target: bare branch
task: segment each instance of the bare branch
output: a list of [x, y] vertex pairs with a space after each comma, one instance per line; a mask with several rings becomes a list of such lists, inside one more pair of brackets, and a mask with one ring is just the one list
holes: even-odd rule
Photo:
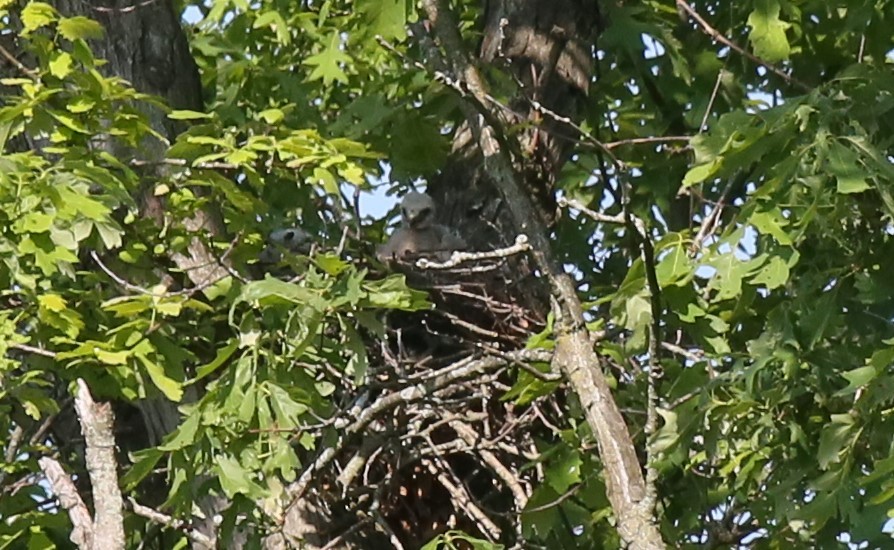
[[523, 234], [517, 236], [514, 244], [505, 248], [479, 252], [474, 252], [454, 251], [450, 259], [445, 262], [436, 262], [426, 258], [421, 258], [416, 261], [416, 267], [423, 269], [446, 269], [455, 267], [466, 261], [476, 261], [488, 259], [506, 258], [519, 253], [525, 252], [531, 249], [527, 236]]
[[622, 224], [626, 223], [623, 214], [612, 216], [605, 215], [590, 209], [578, 201], [571, 199], [569, 199], [563, 196], [558, 199], [557, 204], [561, 207], [570, 207], [580, 211], [596, 221], [614, 224]]
[[95, 512], [93, 536], [94, 547], [113, 549], [124, 548], [123, 503], [118, 483], [114, 436], [113, 432], [114, 414], [109, 403], [95, 403], [84, 379], [77, 379], [78, 393], [75, 399], [75, 406], [80, 422], [86, 445], [86, 465], [91, 482]]
[[77, 489], [58, 461], [49, 457], [41, 457], [38, 462], [61, 506], [66, 510], [73, 525], [73, 529], [70, 535], [70, 540], [82, 550], [91, 550], [93, 546], [94, 534], [92, 520], [88, 509], [78, 493]]
[[156, 523], [184, 533], [189, 539], [198, 544], [208, 548], [215, 548], [214, 542], [202, 533], [196, 530], [190, 528], [187, 522], [177, 519], [153, 509], [139, 504], [132, 498], [128, 498], [131, 506], [135, 514], [150, 520]]
[[5, 58], [19, 70], [30, 78], [35, 81], [39, 80], [38, 72], [27, 67], [22, 63], [4, 47], [0, 44], [0, 54]]
[[12, 343], [7, 346], [10, 348], [50, 358], [56, 358], [56, 353], [51, 351], [36, 347], [24, 344]]

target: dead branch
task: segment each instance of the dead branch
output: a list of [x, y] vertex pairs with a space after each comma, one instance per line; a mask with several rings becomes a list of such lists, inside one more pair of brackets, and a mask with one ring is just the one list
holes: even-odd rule
[[128, 498], [131, 506], [135, 514], [150, 520], [160, 525], [183, 532], [189, 539], [198, 544], [203, 548], [215, 548], [214, 542], [202, 533], [189, 527], [188, 523], [182, 520], [177, 519], [153, 509], [139, 504], [132, 498]]
[[84, 379], [77, 379], [78, 391], [74, 404], [85, 440], [86, 450], [85, 462], [91, 482], [95, 514], [93, 536], [93, 545], [98, 548], [102, 548], [110, 550], [124, 548], [123, 507], [122, 496], [118, 485], [117, 468], [113, 430], [114, 416], [110, 403], [95, 403]]
[[79, 548], [87, 550], [92, 549], [94, 537], [92, 520], [88, 509], [78, 493], [77, 489], [58, 461], [49, 457], [41, 457], [38, 462], [53, 492], [58, 499], [61, 506], [69, 515], [73, 528], [69, 538]]

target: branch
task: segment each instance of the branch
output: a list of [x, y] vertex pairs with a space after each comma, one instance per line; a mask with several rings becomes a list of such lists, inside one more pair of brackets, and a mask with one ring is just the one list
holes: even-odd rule
[[531, 249], [526, 235], [522, 234], [516, 237], [515, 244], [505, 248], [479, 252], [474, 252], [454, 251], [450, 259], [445, 262], [439, 263], [426, 258], [421, 258], [416, 261], [416, 267], [423, 269], [446, 269], [455, 267], [464, 262], [469, 261], [477, 261], [485, 259], [489, 259], [506, 258], [527, 251]]
[[132, 498], [128, 498], [131, 506], [135, 514], [167, 527], [184, 532], [187, 537], [194, 542], [207, 548], [215, 548], [214, 542], [204, 534], [194, 529], [189, 528], [188, 523], [170, 516], [148, 507], [139, 504]]
[[77, 379], [78, 393], [75, 399], [75, 409], [79, 418], [86, 445], [86, 465], [91, 482], [95, 513], [93, 536], [93, 548], [124, 549], [123, 506], [122, 498], [118, 483], [114, 436], [112, 431], [114, 420], [114, 416], [110, 403], [95, 403], [84, 379]]
[[89, 550], [93, 548], [93, 526], [89, 511], [78, 493], [77, 489], [58, 461], [49, 457], [41, 457], [38, 462], [61, 506], [67, 511], [73, 526], [69, 539], [80, 549]]
[[698, 14], [699, 13], [684, 0], [676, 0], [676, 5], [692, 17], [708, 36], [730, 48], [748, 59], [780, 77], [785, 81], [807, 91], [811, 89], [807, 84], [786, 73], [770, 63], [754, 55], [725, 37]]
[[27, 67], [22, 63], [4, 47], [0, 44], [0, 54], [5, 58], [19, 70], [35, 81], [39, 81], [38, 72]]
[[557, 203], [559, 207], [570, 207], [578, 210], [595, 220], [606, 223], [619, 224], [624, 224], [625, 220], [623, 214], [612, 216], [605, 215], [590, 209], [578, 201], [571, 199], [569, 199], [563, 196], [558, 199]]
[[36, 347], [24, 344], [12, 343], [7, 346], [12, 349], [16, 349], [22, 351], [45, 357], [52, 358], [56, 358], [56, 353], [51, 351]]
[[422, 463], [439, 482], [449, 494], [456, 508], [464, 510], [478, 524], [478, 528], [490, 542], [500, 540], [501, 530], [473, 501], [465, 487], [459, 481], [455, 482], [448, 477], [449, 466], [445, 465], [439, 457], [421, 459]]
[[647, 285], [650, 296], [650, 307], [652, 316], [649, 333], [648, 345], [649, 355], [648, 364], [646, 421], [644, 427], [646, 438], [646, 495], [645, 504], [654, 512], [654, 508], [657, 501], [657, 492], [658, 472], [654, 465], [655, 455], [653, 448], [654, 442], [654, 435], [657, 430], [658, 416], [657, 412], [658, 398], [656, 383], [663, 373], [659, 361], [659, 349], [662, 308], [661, 310], [660, 287], [657, 276], [654, 249], [650, 237], [642, 220], [634, 216], [627, 210], [628, 216], [640, 239], [640, 249], [645, 269]]

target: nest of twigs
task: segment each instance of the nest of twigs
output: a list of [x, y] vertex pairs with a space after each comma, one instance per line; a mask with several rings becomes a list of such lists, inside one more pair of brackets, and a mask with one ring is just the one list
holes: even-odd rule
[[387, 321], [387, 340], [370, 344], [369, 389], [355, 399], [354, 421], [344, 428], [345, 437], [355, 436], [340, 449], [333, 465], [315, 478], [315, 504], [330, 522], [321, 546], [416, 548], [448, 530], [460, 530], [480, 538], [511, 545], [521, 543], [519, 515], [524, 508], [539, 475], [539, 468], [527, 468], [536, 452], [532, 436], [543, 427], [542, 416], [553, 416], [558, 409], [540, 404], [520, 406], [502, 398], [516, 382], [519, 368], [551, 380], [543, 365], [550, 359], [547, 352], [523, 349], [528, 338], [544, 326], [542, 315], [527, 308], [529, 274], [512, 281], [508, 273], [526, 273], [510, 265], [508, 257], [484, 253], [464, 258], [456, 254], [441, 262], [410, 258], [398, 265], [412, 286], [428, 291], [434, 308], [423, 312], [391, 312]]

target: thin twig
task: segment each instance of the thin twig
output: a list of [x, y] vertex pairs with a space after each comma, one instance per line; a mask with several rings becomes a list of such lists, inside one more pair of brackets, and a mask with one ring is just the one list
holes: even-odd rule
[[488, 540], [495, 541], [500, 539], [501, 530], [481, 509], [478, 505], [474, 503], [471, 496], [458, 479], [454, 481], [450, 477], [455, 475], [451, 469], [437, 456], [430, 458], [423, 459], [421, 462], [438, 481], [450, 495], [456, 507], [466, 511], [470, 517], [476, 521], [480, 530]]
[[708, 117], [709, 117], [721, 83], [724, 69], [722, 67], [718, 72], [714, 87], [711, 94], [708, 105], [707, 105], [697, 133], [702, 133], [706, 127]]
[[603, 144], [605, 148], [611, 150], [623, 146], [628, 145], [649, 144], [654, 143], [675, 142], [680, 141], [689, 142], [693, 138], [690, 136], [657, 136], [655, 137], [632, 138], [620, 140], [612, 142], [608, 142]]
[[704, 354], [700, 349], [698, 352], [692, 352], [675, 344], [667, 342], [662, 342], [661, 347], [676, 354], [680, 355], [689, 360], [695, 362], [699, 362], [705, 359]]
[[676, 0], [676, 4], [694, 19], [705, 32], [708, 36], [730, 48], [748, 59], [780, 77], [785, 81], [798, 87], [806, 91], [810, 91], [811, 87], [766, 61], [749, 52], [740, 46], [728, 39], [712, 26], [693, 8], [684, 0]]
[[194, 529], [190, 528], [188, 522], [183, 521], [138, 503], [131, 496], [128, 499], [135, 514], [172, 529], [183, 532], [189, 539], [196, 543], [208, 548], [212, 548], [215, 546], [213, 541], [204, 534]]
[[605, 215], [590, 209], [578, 201], [573, 199], [569, 199], [563, 196], [558, 198], [557, 203], [559, 207], [570, 207], [578, 210], [594, 220], [601, 222], [621, 225], [625, 223], [625, 220], [623, 214], [619, 214], [612, 216]]
[[0, 44], [0, 54], [16, 67], [18, 69], [33, 80], [38, 82], [39, 78], [39, 73], [36, 71], [27, 67], [22, 63], [4, 47]]
[[29, 353], [55, 359], [56, 353], [51, 351], [24, 344], [12, 343], [7, 345], [10, 348], [15, 349]]
[[689, 251], [691, 255], [695, 255], [701, 247], [704, 240], [709, 236], [713, 234], [719, 222], [719, 218], [726, 203], [726, 199], [734, 184], [735, 178], [731, 177], [724, 188], [718, 200], [707, 217], [705, 217], [691, 245]]

